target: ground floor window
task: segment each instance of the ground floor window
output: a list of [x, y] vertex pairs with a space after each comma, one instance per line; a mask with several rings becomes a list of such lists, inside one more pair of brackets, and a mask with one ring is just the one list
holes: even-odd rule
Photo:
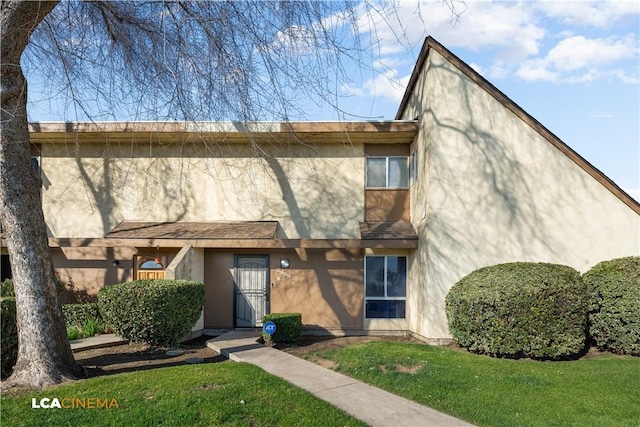
[[365, 318], [405, 318], [406, 304], [406, 293], [407, 259], [405, 256], [367, 256], [365, 259]]

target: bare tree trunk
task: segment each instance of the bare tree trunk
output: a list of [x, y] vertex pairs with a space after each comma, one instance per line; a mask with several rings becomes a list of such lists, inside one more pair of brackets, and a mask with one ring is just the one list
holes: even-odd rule
[[0, 19], [1, 64], [0, 72], [1, 94], [0, 166], [0, 218], [5, 239], [10, 255], [16, 297], [19, 350], [17, 362], [12, 375], [3, 386], [44, 387], [77, 377], [82, 370], [75, 362], [66, 335], [64, 320], [58, 299], [42, 206], [39, 180], [32, 167], [30, 156], [30, 143], [26, 111], [27, 93], [27, 84], [20, 65], [20, 60], [32, 32], [58, 2], [54, 1], [32, 2], [2, 1]]

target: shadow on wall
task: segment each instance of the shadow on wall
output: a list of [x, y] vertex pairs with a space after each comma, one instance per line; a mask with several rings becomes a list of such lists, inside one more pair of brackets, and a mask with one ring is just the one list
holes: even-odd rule
[[[317, 324], [336, 329], [361, 329], [364, 293], [362, 268], [363, 264], [361, 257], [358, 253], [342, 250], [316, 250], [305, 250], [301, 257], [291, 256], [290, 268], [284, 269], [272, 268], [271, 307], [272, 312], [290, 311], [301, 312], [303, 316], [303, 324]], [[289, 253], [274, 253], [276, 267], [278, 255], [289, 257]]]
[[[70, 218], [85, 218], [72, 233], [95, 235], [99, 226], [103, 236], [122, 220], [136, 218], [151, 221], [277, 220], [291, 238], [327, 237], [358, 238], [358, 223], [363, 217], [363, 187], [358, 184], [364, 180], [362, 149], [344, 145], [314, 147], [300, 144], [279, 145], [273, 141], [262, 146], [242, 144], [227, 144], [223, 141], [178, 141], [174, 144], [161, 145], [131, 141], [126, 143], [107, 140], [102, 144], [75, 144], [71, 150], [61, 145], [48, 147], [49, 158], [45, 158], [43, 166], [57, 175], [48, 177], [55, 183], [47, 191], [49, 204], [48, 220], [52, 237], [67, 237]], [[62, 259], [56, 265], [70, 277], [78, 287], [86, 285], [88, 293], [93, 293], [94, 283], [104, 285], [118, 282], [131, 277], [118, 273], [110, 265], [104, 266], [99, 262]], [[329, 271], [321, 277], [323, 299], [334, 302], [336, 317], [348, 313], [335, 286], [334, 271]], [[109, 248], [105, 259], [116, 259], [114, 249]]]
[[[437, 329], [446, 331], [444, 312], [444, 298], [453, 284], [466, 274], [483, 266], [512, 261], [540, 261], [567, 264], [578, 268], [599, 249], [589, 249], [593, 244], [590, 234], [598, 235], [607, 224], [606, 217], [594, 213], [593, 200], [599, 200], [597, 193], [606, 190], [534, 130], [445, 60], [433, 55], [427, 66], [430, 79], [420, 79], [415, 89], [422, 97], [413, 97], [408, 107], [413, 117], [419, 116], [423, 132], [427, 136], [421, 156], [428, 161], [428, 209], [426, 219], [417, 226], [427, 246], [429, 299], [436, 302], [437, 314], [429, 317], [444, 321]], [[592, 255], [579, 253], [588, 249]]]
[[[97, 292], [104, 286], [123, 282], [132, 279], [133, 264], [131, 259], [118, 259], [118, 265], [113, 265], [114, 259], [111, 255], [114, 248], [52, 248], [52, 253], [54, 265], [59, 278], [65, 285], [65, 291], [62, 292], [61, 297], [64, 303], [90, 302], [95, 300]], [[118, 254], [123, 258], [122, 254]]]
[[[298, 237], [309, 238], [316, 236], [359, 237], [358, 221], [365, 216], [362, 208], [364, 204], [362, 187], [354, 192], [353, 182], [346, 178], [340, 170], [354, 165], [335, 163], [328, 167], [330, 172], [319, 173], [311, 168], [306, 174], [298, 174], [298, 179], [293, 186], [290, 177], [296, 175], [295, 170], [306, 166], [301, 159], [289, 159], [284, 166], [282, 158], [266, 157], [266, 162], [275, 176], [292, 222]], [[314, 273], [315, 277], [310, 277], [307, 285], [317, 283], [318, 289], [309, 288], [306, 293], [293, 293], [300, 297], [300, 301], [290, 301], [290, 293], [285, 297], [291, 307], [305, 307], [315, 321], [322, 321], [325, 325], [333, 324], [337, 327], [362, 328], [363, 287], [362, 260], [348, 262], [348, 267], [344, 268], [345, 261], [324, 259], [314, 263], [316, 267], [309, 271]], [[335, 236], [338, 229], [345, 229], [347, 236]], [[314, 293], [319, 291], [318, 300], [310, 298], [309, 292]], [[317, 258], [324, 255], [308, 251], [307, 255]], [[307, 260], [302, 260], [303, 265]]]

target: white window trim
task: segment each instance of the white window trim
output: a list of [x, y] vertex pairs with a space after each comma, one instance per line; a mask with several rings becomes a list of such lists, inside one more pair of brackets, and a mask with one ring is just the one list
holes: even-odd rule
[[[371, 156], [366, 158], [365, 163], [365, 189], [408, 189], [410, 184], [411, 177], [410, 175], [410, 171], [409, 156]], [[389, 168], [389, 160], [393, 158], [399, 158], [404, 159], [406, 163], [407, 179], [407, 186], [403, 186], [393, 187], [389, 186], [389, 175], [390, 177]], [[368, 159], [385, 159], [385, 187], [371, 187], [367, 185], [368, 181], [369, 168], [368, 167]]]

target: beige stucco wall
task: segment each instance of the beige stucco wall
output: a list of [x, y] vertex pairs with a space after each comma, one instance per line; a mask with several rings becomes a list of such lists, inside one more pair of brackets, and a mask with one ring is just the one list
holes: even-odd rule
[[[359, 251], [333, 250], [292, 250], [272, 251], [267, 254], [258, 250], [230, 252], [220, 250], [206, 249], [205, 254], [205, 328], [216, 329], [227, 329], [233, 327], [234, 285], [234, 255], [269, 255], [270, 262], [269, 305], [269, 312], [300, 312], [305, 327], [333, 330], [361, 330], [363, 326], [363, 258]], [[290, 259], [290, 269], [280, 269], [280, 258]]]
[[[102, 287], [133, 279], [133, 272], [132, 257], [137, 252], [135, 248], [120, 247], [116, 248], [88, 247], [80, 247], [76, 248], [69, 247], [65, 248], [51, 248], [52, 256], [56, 272], [67, 286], [67, 290], [62, 295], [63, 303], [73, 303], [79, 301], [87, 301], [94, 300], [97, 293]], [[114, 266], [113, 261], [118, 261], [118, 265]], [[68, 284], [73, 283], [73, 290]]]
[[322, 144], [312, 146], [297, 144], [272, 144], [254, 148], [245, 144], [211, 145], [199, 141], [170, 144], [112, 143], [96, 144], [42, 144], [43, 208], [51, 237], [101, 237], [122, 220], [159, 221], [230, 221], [275, 220], [280, 222], [284, 238], [352, 238], [358, 236], [358, 223], [364, 216], [364, 165], [362, 145]]
[[420, 130], [414, 146], [418, 156], [420, 179], [412, 188], [411, 205], [412, 221], [419, 233], [420, 246], [411, 257], [409, 279], [411, 329], [427, 338], [448, 337], [444, 299], [451, 286], [463, 276], [480, 267], [511, 261], [537, 261], [567, 264], [583, 272], [601, 260], [640, 254], [640, 217], [602, 185], [437, 53], [432, 50], [405, 111], [404, 118], [420, 117]]
[[204, 249], [200, 248], [196, 248], [189, 246], [185, 246], [179, 251], [166, 268], [166, 278], [174, 280], [188, 280], [204, 282]]
[[[166, 268], [166, 279], [177, 280], [181, 280], [198, 281], [204, 283], [204, 248], [196, 248], [189, 246], [184, 246], [177, 254]], [[201, 331], [204, 327], [204, 307], [202, 312], [191, 331]]]
[[[308, 250], [299, 253], [293, 252], [271, 255], [271, 312], [301, 312], [303, 323], [306, 327], [326, 329], [359, 330], [363, 328], [363, 309], [364, 293], [363, 258], [361, 254], [347, 251], [335, 250], [330, 251]], [[290, 268], [286, 269], [279, 268], [280, 257], [290, 258]]]

